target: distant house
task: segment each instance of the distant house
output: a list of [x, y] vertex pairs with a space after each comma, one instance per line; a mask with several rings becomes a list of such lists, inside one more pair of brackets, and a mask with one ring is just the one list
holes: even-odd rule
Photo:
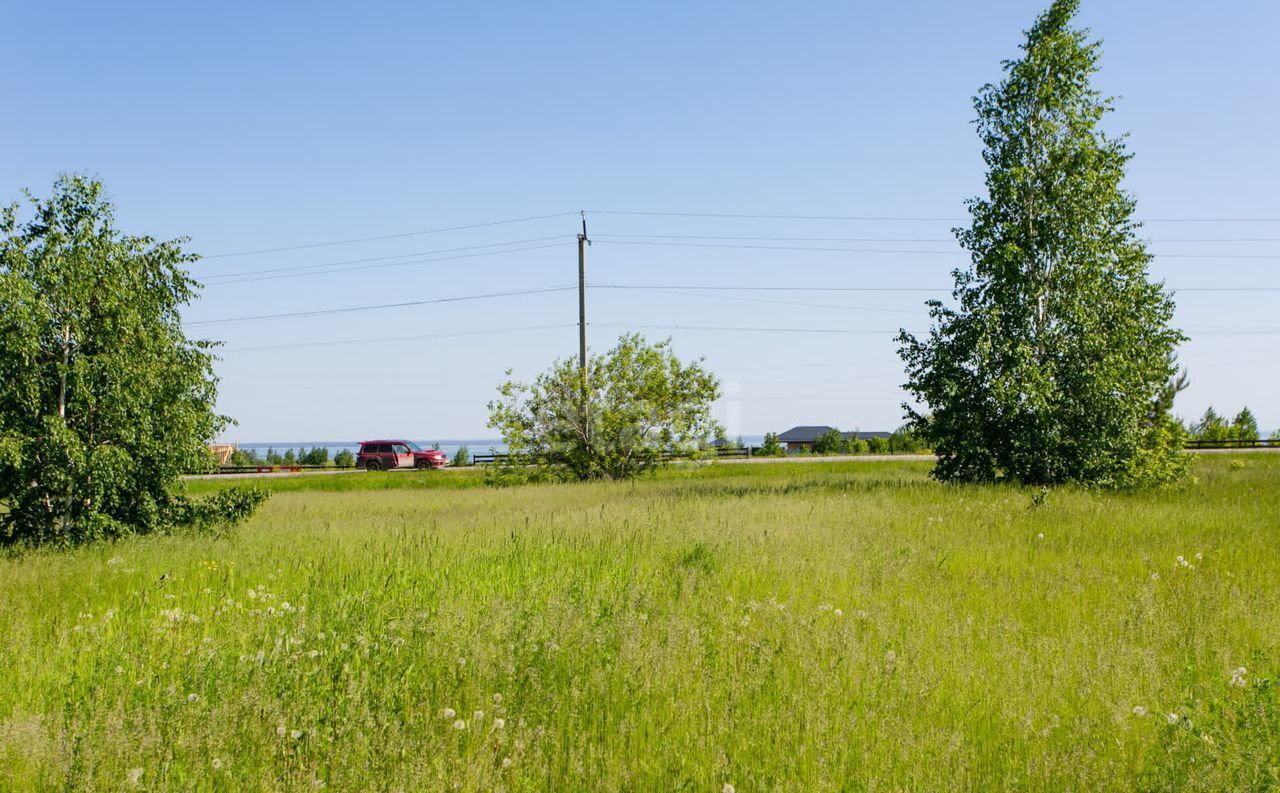
[[[788, 452], [811, 451], [817, 439], [836, 428], [825, 425], [803, 425], [791, 428], [778, 436], [778, 441], [786, 445]], [[881, 438], [888, 439], [893, 433], [880, 431], [868, 432], [853, 431], [840, 433], [844, 440], [860, 439]]]

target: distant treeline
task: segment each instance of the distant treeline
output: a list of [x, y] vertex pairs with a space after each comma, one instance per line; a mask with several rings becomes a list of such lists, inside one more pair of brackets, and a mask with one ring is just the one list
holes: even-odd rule
[[[861, 438], [855, 433], [848, 437], [838, 429], [832, 429], [815, 439], [811, 450], [793, 451], [789, 454], [835, 455], [880, 454], [915, 454], [927, 451], [925, 443], [916, 435], [905, 428], [901, 428], [887, 437], [876, 436]], [[761, 446], [751, 448], [752, 456], [779, 457], [789, 455], [785, 445], [779, 441], [776, 433], [767, 433]], [[740, 436], [735, 442], [721, 437], [716, 444], [722, 448], [746, 448]]]
[[[326, 447], [314, 447], [307, 449], [288, 449], [282, 454], [270, 447], [261, 455], [257, 450], [236, 448], [232, 453], [226, 465], [230, 467], [285, 466], [297, 465], [322, 466], [341, 468], [353, 468], [356, 464], [356, 456], [351, 450], [343, 449], [331, 455], [330, 449]], [[452, 466], [466, 466], [471, 464], [471, 458], [467, 445], [458, 448], [452, 459]], [[434, 444], [432, 448], [439, 449], [439, 444]]]
[[294, 465], [329, 466], [341, 468], [350, 468], [355, 466], [355, 455], [349, 450], [341, 450], [332, 456], [328, 447], [314, 447], [309, 449], [288, 449], [282, 454], [269, 447], [265, 453], [260, 455], [257, 450], [239, 448], [232, 452], [227, 464], [238, 467]]
[[[1251, 410], [1246, 406], [1232, 419], [1219, 415], [1211, 405], [1199, 420], [1186, 427], [1191, 440], [1207, 442], [1242, 441], [1261, 441], [1260, 431], [1255, 417]], [[1280, 441], [1280, 429], [1271, 434], [1270, 440]]]

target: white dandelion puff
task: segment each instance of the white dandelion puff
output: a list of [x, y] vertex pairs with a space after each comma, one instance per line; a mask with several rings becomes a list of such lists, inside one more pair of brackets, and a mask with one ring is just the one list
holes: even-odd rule
[[453, 708], [445, 707], [441, 712], [442, 717], [447, 720], [452, 719], [456, 717], [456, 712]]
[[1147, 714], [1146, 708], [1140, 705], [1134, 706], [1132, 713], [1136, 716], [1142, 717]]
[[509, 757], [504, 757], [501, 763], [502, 769], [509, 769], [513, 764], [513, 760]]
[[453, 728], [460, 731], [466, 729], [466, 724], [464, 720], [458, 718], [453, 724]]
[[1171, 713], [1166, 714], [1166, 719], [1170, 725], [1177, 724], [1180, 718], [1177, 713], [1169, 712]]
[[499, 717], [494, 719], [493, 726], [495, 730], [503, 730], [505, 727], [505, 719]]

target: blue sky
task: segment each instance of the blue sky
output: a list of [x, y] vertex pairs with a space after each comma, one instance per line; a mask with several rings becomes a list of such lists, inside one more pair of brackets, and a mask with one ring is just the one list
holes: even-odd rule
[[[104, 179], [129, 232], [191, 237], [190, 248], [208, 256], [588, 210], [590, 282], [654, 287], [735, 285], [947, 289], [958, 258], [948, 230], [983, 183], [970, 96], [994, 79], [1043, 3], [1041, 2], [533, 4], [10, 3], [0, 29], [5, 121], [0, 131], [0, 186], [7, 201], [25, 187], [44, 194], [59, 171], [82, 171]], [[1121, 98], [1109, 128], [1128, 132], [1135, 157], [1128, 181], [1157, 254], [1154, 272], [1173, 288], [1280, 287], [1280, 222], [1280, 121], [1280, 51], [1274, 45], [1280, 5], [1262, 0], [1228, 3], [1085, 1], [1080, 21], [1105, 41], [1099, 88]], [[226, 437], [246, 442], [374, 437], [487, 437], [485, 404], [507, 367], [527, 378], [576, 346], [576, 293], [563, 291], [320, 317], [193, 326], [191, 332], [224, 340], [220, 407], [241, 422]], [[591, 345], [601, 351], [627, 327], [673, 339], [680, 354], [704, 357], [726, 384], [719, 415], [732, 431], [753, 434], [810, 422], [873, 430], [900, 424], [902, 373], [891, 331], [927, 326], [920, 292], [648, 291], [595, 288], [589, 294]], [[575, 215], [519, 223], [203, 261], [195, 269], [209, 283], [189, 322], [566, 286], [576, 283]], [[1251, 405], [1264, 428], [1280, 427], [1280, 375], [1275, 371], [1280, 291], [1180, 292], [1178, 321], [1194, 337], [1181, 354], [1193, 381], [1177, 407], [1184, 416]], [[906, 221], [816, 220], [605, 214], [593, 209], [724, 214], [938, 218]], [[335, 262], [365, 268], [325, 274], [261, 273]], [[854, 330], [822, 334], [692, 329], [688, 327]], [[1167, 222], [1179, 218], [1257, 219], [1250, 222]]]

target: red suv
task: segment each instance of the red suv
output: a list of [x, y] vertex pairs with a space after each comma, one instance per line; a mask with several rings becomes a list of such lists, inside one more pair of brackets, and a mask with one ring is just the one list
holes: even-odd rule
[[377, 440], [362, 442], [356, 461], [356, 465], [369, 471], [377, 471], [395, 468], [439, 469], [448, 466], [448, 459], [444, 453], [435, 449], [424, 449], [411, 441], [401, 440]]

